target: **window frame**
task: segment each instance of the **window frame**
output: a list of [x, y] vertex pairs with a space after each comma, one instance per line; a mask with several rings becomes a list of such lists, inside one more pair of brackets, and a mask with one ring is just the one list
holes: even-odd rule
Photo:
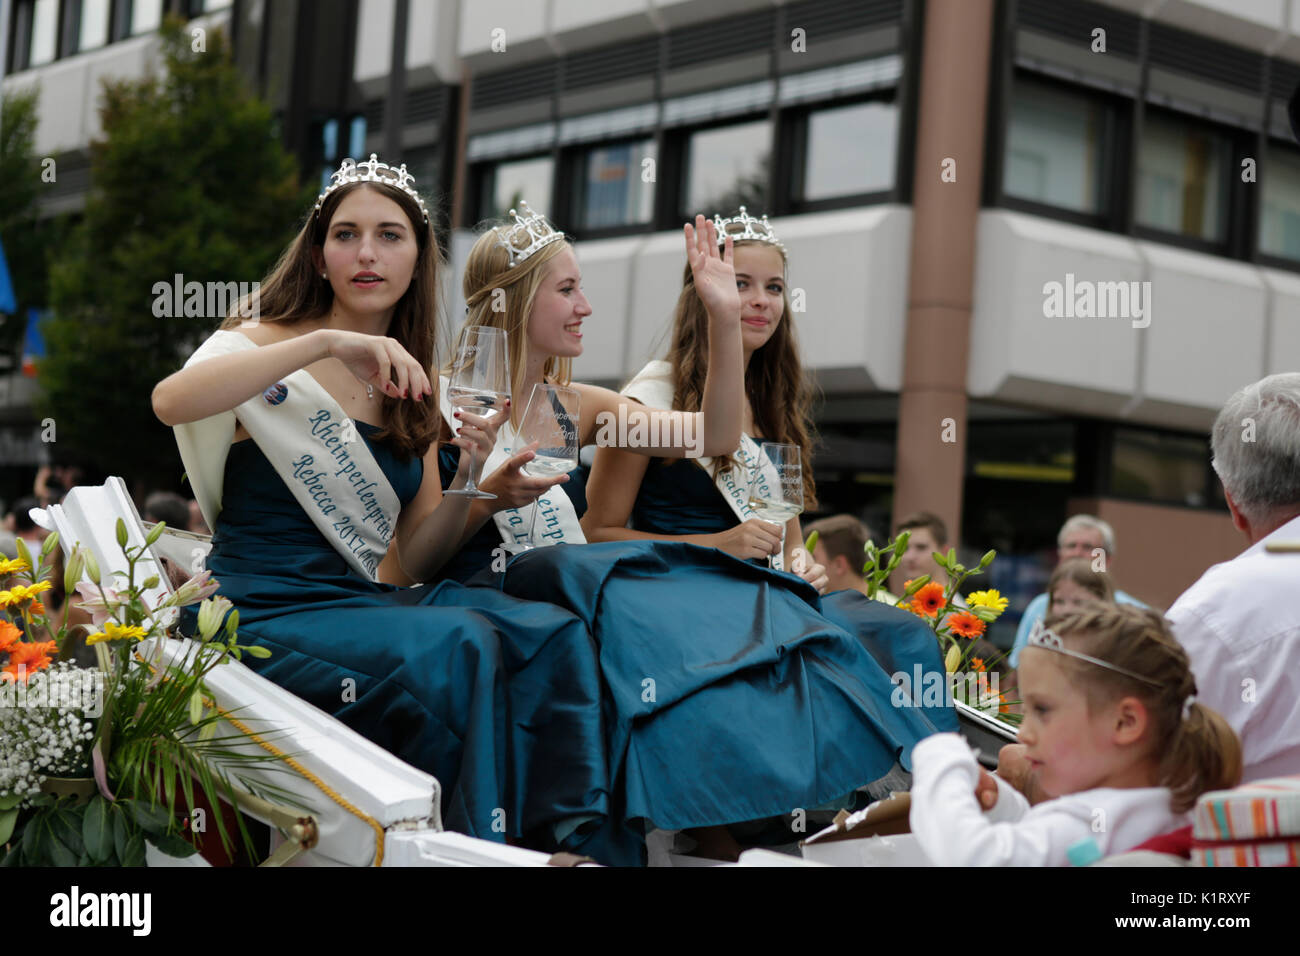
[[[799, 104], [782, 110], [779, 122], [778, 170], [784, 170], [782, 177], [790, 186], [788, 194], [780, 198], [778, 205], [780, 215], [795, 215], [868, 205], [905, 202], [902, 178], [902, 165], [909, 146], [904, 143], [904, 91], [900, 85], [840, 98]], [[893, 185], [887, 189], [844, 194], [813, 200], [803, 198], [804, 182], [808, 160], [811, 118], [815, 113], [877, 102], [891, 102], [896, 112], [896, 131], [892, 173]]]
[[556, 164], [557, 180], [552, 192], [554, 209], [562, 211], [573, 233], [587, 240], [621, 237], [652, 232], [657, 223], [664, 165], [662, 155], [656, 155], [656, 177], [652, 185], [653, 193], [649, 218], [641, 222], [591, 228], [584, 227], [580, 221], [583, 210], [583, 198], [581, 194], [581, 182], [585, 182], [585, 164], [592, 150], [634, 143], [649, 142], [658, 146], [659, 139], [652, 133], [632, 135], [625, 134], [564, 145], [559, 149], [560, 159]]

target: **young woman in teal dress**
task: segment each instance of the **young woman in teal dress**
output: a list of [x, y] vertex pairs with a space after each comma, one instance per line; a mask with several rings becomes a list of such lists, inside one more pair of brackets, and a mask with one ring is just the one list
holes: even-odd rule
[[[888, 774], [914, 742], [937, 726], [919, 709], [892, 707], [890, 677], [861, 638], [821, 613], [816, 591], [808, 582], [741, 561], [727, 552], [683, 542], [634, 540], [588, 545], [579, 528], [504, 560], [493, 560], [513, 544], [502, 515], [519, 508], [527, 528], [533, 494], [520, 479], [517, 466], [529, 450], [498, 448], [511, 456], [482, 483], [500, 497], [479, 505], [468, 526], [477, 530], [457, 560], [462, 574], [493, 582], [507, 594], [561, 605], [581, 616], [598, 644], [609, 721], [608, 760], [622, 814], [630, 827], [693, 831], [709, 840], [711, 852], [727, 852], [726, 841], [716, 838], [720, 825], [781, 816], [838, 799]], [[516, 417], [535, 383], [570, 385], [582, 394], [578, 426], [582, 445], [613, 440], [612, 430], [602, 433], [600, 414], [615, 409], [615, 394], [570, 381], [568, 364], [582, 354], [582, 337], [574, 333], [592, 309], [581, 292], [578, 259], [562, 235], [512, 266], [510, 240], [554, 232], [548, 224], [533, 221], [522, 231], [516, 219], [483, 232], [467, 259], [463, 287], [468, 309], [466, 324], [504, 327], [510, 342]], [[913, 641], [919, 622], [903, 613], [873, 628], [884, 643]], [[638, 447], [620, 452], [648, 463], [652, 457], [682, 457], [683, 448]], [[719, 340], [707, 298], [699, 296], [697, 334]], [[698, 289], [702, 251], [694, 248], [688, 269]], [[695, 449], [706, 455], [724, 454], [734, 444]], [[734, 270], [718, 270], [737, 294]], [[502, 424], [502, 442], [511, 443], [511, 427]], [[717, 360], [700, 353], [703, 369]], [[706, 226], [694, 233], [716, 239]], [[736, 375], [736, 400], [743, 393]]]
[[[465, 541], [468, 501], [443, 495], [437, 465], [439, 423], [434, 336], [439, 255], [432, 225], [407, 173], [377, 163], [345, 163], [259, 291], [253, 320], [232, 313], [182, 369], [156, 385], [152, 403], [160, 420], [174, 427], [191, 483], [214, 535], [207, 566], [239, 613], [240, 634], [273, 652], [269, 659], [245, 658], [248, 665], [441, 781], [446, 825], [477, 837], [592, 853], [609, 862], [638, 862], [643, 849], [633, 841], [607, 840], [618, 803], [610, 792], [597, 651], [584, 624], [570, 611], [440, 580], [440, 569]], [[451, 443], [460, 453], [454, 484], [463, 485], [471, 457], [484, 458], [495, 441], [495, 426], [467, 414]], [[379, 560], [389, 553], [419, 588], [399, 587], [379, 581]], [[192, 612], [180, 621], [183, 633], [197, 632]]]
[[[743, 561], [761, 562], [784, 547], [784, 565], [823, 592], [827, 582], [823, 569], [801, 552], [802, 533], [797, 515], [784, 528], [752, 516], [742, 520], [721, 490], [728, 472], [736, 466], [738, 449], [701, 467], [700, 463], [652, 459], [612, 447], [600, 447], [586, 485], [587, 510], [581, 524], [590, 541], [658, 540], [683, 542], [717, 549]], [[810, 412], [811, 390], [801, 362], [789, 300], [787, 252], [766, 220], [748, 216], [743, 206], [735, 219], [716, 219], [716, 235], [733, 238], [736, 281], [741, 298], [744, 359], [744, 433], [756, 444], [766, 441], [792, 444], [800, 448], [805, 506], [815, 506]], [[855, 591], [838, 591], [814, 601], [824, 616], [859, 638], [888, 674], [904, 673], [914, 681], [914, 666], [943, 673], [938, 646], [929, 629], [909, 614], [869, 600]], [[681, 411], [697, 407], [710, 346], [702, 331], [699, 294], [689, 268], [685, 273], [674, 316], [671, 345], [665, 361], [650, 363], [624, 392]], [[956, 719], [950, 707], [924, 709], [938, 729], [956, 730]], [[900, 762], [909, 768], [910, 742]]]

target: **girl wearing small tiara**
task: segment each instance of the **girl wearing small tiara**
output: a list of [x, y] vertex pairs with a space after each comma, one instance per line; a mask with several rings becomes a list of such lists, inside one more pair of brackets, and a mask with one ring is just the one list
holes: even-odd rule
[[[890, 707], [890, 678], [858, 639], [821, 616], [809, 601], [811, 589], [797, 579], [739, 562], [717, 550], [658, 540], [587, 544], [565, 482], [550, 489], [540, 504], [555, 522], [536, 544], [493, 569], [492, 551], [513, 544], [514, 528], [527, 529], [537, 491], [520, 482], [516, 472], [530, 451], [513, 447], [512, 423], [504, 423], [486, 487], [499, 497], [487, 504], [496, 510], [466, 547], [466, 570], [485, 572], [505, 594], [556, 604], [581, 616], [598, 645], [609, 725], [608, 754], [629, 831], [692, 830], [706, 854], [733, 858], [739, 848], [719, 825], [781, 816], [784, 842], [792, 842], [791, 811], [826, 804], [886, 775], [912, 741], [934, 730], [921, 709]], [[570, 385], [582, 394], [579, 427], [586, 443], [595, 437], [601, 411], [682, 421], [728, 400], [741, 409], [741, 295], [732, 267], [731, 242], [716, 235], [713, 224], [701, 217], [687, 230], [688, 274], [697, 293], [700, 351], [697, 403], [687, 410], [647, 409], [630, 398], [569, 381], [569, 363], [582, 354], [582, 337], [574, 331], [592, 311], [581, 291], [578, 260], [568, 242], [557, 239], [512, 268], [501, 236], [531, 244], [554, 230], [533, 218], [522, 234], [513, 221], [483, 233], [468, 257], [464, 281], [469, 323], [506, 328], [511, 360], [523, 370], [513, 387], [518, 406], [536, 381]], [[685, 456], [687, 431], [660, 427], [660, 446], [629, 449], [636, 456]], [[719, 455], [737, 446], [740, 414], [735, 432], [706, 436], [694, 454]]]
[[1240, 740], [1219, 714], [1194, 701], [1196, 688], [1186, 655], [1160, 614], [1145, 608], [1118, 606], [1082, 610], [1034, 628], [1018, 669], [1025, 716], [1019, 734], [1040, 789], [1053, 798], [1033, 806], [1004, 781], [996, 781], [997, 797], [986, 817], [975, 794], [990, 788], [966, 742], [954, 733], [924, 739], [915, 749], [910, 826], [924, 852], [936, 865], [1032, 866], [1066, 865], [1123, 852], [1190, 822], [1187, 815], [1201, 793], [1236, 786], [1242, 774]]

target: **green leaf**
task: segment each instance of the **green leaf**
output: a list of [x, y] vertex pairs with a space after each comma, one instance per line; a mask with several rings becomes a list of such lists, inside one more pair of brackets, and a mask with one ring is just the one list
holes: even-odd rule
[[0, 811], [0, 847], [8, 842], [14, 830], [19, 814], [18, 808], [13, 808]]
[[129, 805], [130, 812], [136, 824], [144, 831], [151, 834], [166, 833], [173, 820], [164, 806], [150, 805], [141, 800], [132, 800]]
[[183, 858], [194, 855], [198, 850], [182, 836], [167, 834], [151, 834], [146, 837], [150, 843], [162, 852], [173, 857]]
[[22, 796], [16, 793], [7, 795], [0, 796], [0, 810], [8, 810], [15, 807], [22, 802]]
[[100, 795], [96, 795], [90, 802], [85, 811], [83, 822], [82, 837], [86, 852], [92, 860], [98, 863], [106, 862], [113, 853], [113, 826], [108, 802]]
[[119, 863], [125, 858], [127, 847], [131, 833], [131, 823], [121, 801], [112, 806], [112, 825], [114, 852]]
[[53, 834], [58, 843], [65, 847], [73, 858], [79, 857], [84, 851], [84, 845], [82, 837], [82, 825], [84, 808], [69, 809], [61, 806], [52, 813], [50, 823]]
[[116, 539], [119, 546], [125, 550], [128, 540], [128, 532], [124, 521], [120, 516], [116, 522], [115, 531], [116, 529]]
[[120, 857], [120, 865], [127, 867], [141, 867], [146, 865], [145, 844], [143, 835], [138, 831], [130, 835], [126, 844], [125, 851]]

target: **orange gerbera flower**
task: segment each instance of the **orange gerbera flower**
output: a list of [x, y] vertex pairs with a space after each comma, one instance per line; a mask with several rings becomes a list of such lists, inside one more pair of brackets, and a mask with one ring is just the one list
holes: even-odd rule
[[986, 670], [986, 666], [984, 660], [978, 657], [972, 657], [970, 660], [971, 667], [978, 673], [984, 673]]
[[5, 652], [9, 651], [11, 647], [21, 641], [22, 635], [22, 631], [9, 621], [0, 621], [0, 652]]
[[945, 622], [954, 633], [962, 637], [973, 639], [982, 635], [985, 631], [986, 625], [980, 618], [968, 612], [960, 612], [949, 616]]
[[34, 616], [42, 616], [46, 614], [46, 610], [43, 604], [38, 600], [32, 602], [29, 613]]
[[944, 586], [936, 582], [930, 582], [921, 588], [914, 597], [912, 603], [915, 612], [930, 618], [936, 617], [945, 605]]
[[20, 678], [25, 681], [32, 673], [49, 667], [52, 662], [51, 656], [58, 653], [57, 641], [32, 643], [19, 643], [9, 648], [10, 662], [3, 672], [11, 675], [16, 679]]

